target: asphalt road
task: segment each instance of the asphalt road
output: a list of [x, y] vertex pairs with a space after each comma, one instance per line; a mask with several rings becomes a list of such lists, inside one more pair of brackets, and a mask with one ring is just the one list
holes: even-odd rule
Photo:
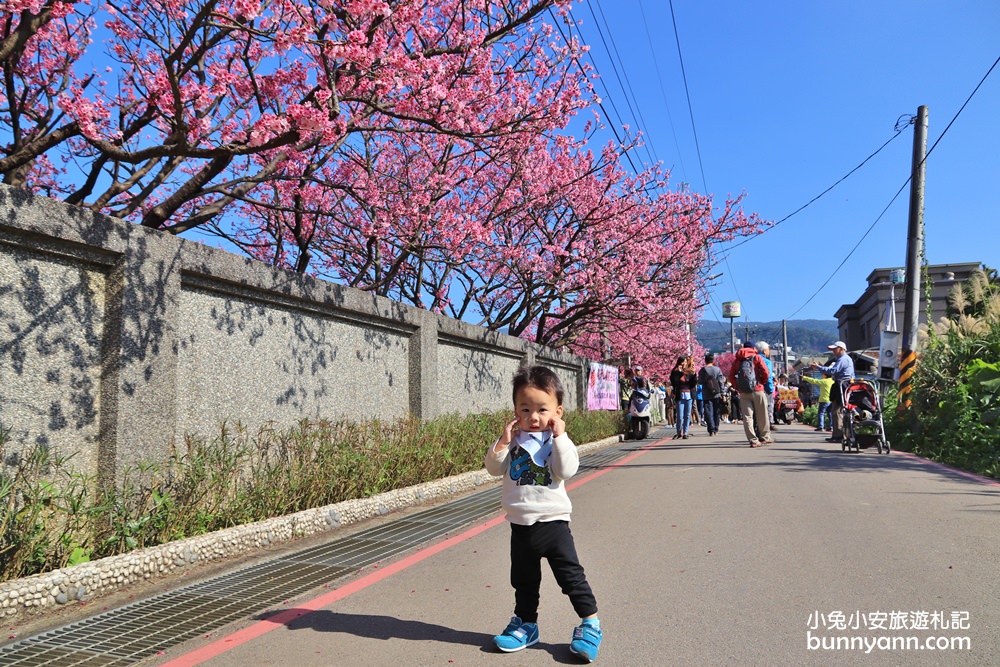
[[[710, 438], [698, 429], [691, 439], [623, 443], [635, 453], [594, 478], [585, 470], [570, 493], [574, 503], [573, 531], [581, 559], [597, 596], [605, 637], [597, 663], [612, 665], [1000, 665], [1000, 485], [966, 476], [905, 454], [845, 453], [805, 426], [783, 427], [775, 433], [777, 444], [755, 450], [743, 444], [741, 426], [724, 425], [718, 437]], [[576, 617], [547, 570], [543, 581], [539, 644], [513, 655], [492, 650], [490, 638], [506, 625], [514, 601], [508, 582], [508, 526], [493, 522], [361, 573], [346, 581], [338, 594], [325, 590], [290, 602], [288, 608], [315, 611], [238, 624], [172, 650], [149, 664], [243, 667], [262, 665], [530, 665], [577, 664], [567, 647]], [[939, 650], [900, 647], [912, 637], [923, 647], [930, 640]], [[863, 648], [827, 648], [839, 639]], [[954, 638], [969, 648], [946, 648]]]

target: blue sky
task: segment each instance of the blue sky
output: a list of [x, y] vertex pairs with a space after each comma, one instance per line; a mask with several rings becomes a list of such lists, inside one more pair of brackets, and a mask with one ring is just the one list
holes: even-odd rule
[[[929, 106], [928, 150], [940, 139], [926, 163], [925, 236], [929, 263], [980, 262], [1000, 269], [1000, 64], [992, 72], [942, 138], [942, 133], [1000, 55], [1000, 2], [983, 0], [848, 0], [835, 3], [746, 0], [673, 0], [673, 18], [669, 0], [582, 0], [572, 10], [603, 82], [598, 85], [611, 121], [621, 120], [643, 130], [651, 150], [640, 149], [635, 160], [659, 160], [672, 170], [672, 184], [688, 183], [694, 191], [714, 193], [717, 202], [746, 191], [745, 208], [773, 221], [784, 218], [841, 179], [894, 136], [897, 119], [916, 115], [919, 105]], [[717, 248], [719, 274], [702, 318], [721, 321], [721, 302], [739, 299], [749, 320], [832, 319], [839, 306], [858, 299], [873, 268], [905, 265], [909, 186], [889, 205], [910, 174], [914, 126], [909, 125], [865, 165], [823, 197], [762, 236], [734, 248]], [[680, 62], [682, 57], [690, 99], [689, 109]], [[680, 42], [680, 57], [672, 23], [675, 18]]]

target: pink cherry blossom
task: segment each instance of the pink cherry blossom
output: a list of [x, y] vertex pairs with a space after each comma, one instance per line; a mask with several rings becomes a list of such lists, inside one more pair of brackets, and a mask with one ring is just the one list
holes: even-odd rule
[[667, 372], [673, 356], [689, 347], [686, 325], [697, 321], [702, 281], [712, 244], [759, 232], [766, 222], [741, 210], [739, 196], [716, 210], [709, 195], [667, 188], [670, 176], [655, 167], [634, 175], [623, 166], [623, 155], [635, 145], [591, 145], [595, 123], [586, 124], [583, 137], [569, 136], [570, 122], [581, 111], [598, 118], [590, 71], [580, 63], [587, 46], [563, 40], [548, 10], [561, 20], [573, 17], [571, 0], [126, 0], [110, 5], [60, 0], [6, 0], [0, 46], [6, 85], [0, 89], [0, 122], [9, 138], [0, 148], [0, 170], [6, 183], [62, 198], [69, 203], [177, 234], [199, 227], [223, 237], [252, 256], [281, 267], [307, 272], [497, 330], [597, 358], [631, 354], [652, 372]]

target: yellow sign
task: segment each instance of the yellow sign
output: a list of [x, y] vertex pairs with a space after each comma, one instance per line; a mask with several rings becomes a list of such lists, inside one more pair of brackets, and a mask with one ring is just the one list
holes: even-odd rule
[[778, 394], [779, 400], [798, 400], [798, 388], [791, 388], [789, 389], [779, 389]]

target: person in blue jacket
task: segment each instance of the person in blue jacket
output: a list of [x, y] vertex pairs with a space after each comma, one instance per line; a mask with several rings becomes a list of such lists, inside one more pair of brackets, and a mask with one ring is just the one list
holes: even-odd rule
[[830, 395], [833, 426], [832, 437], [825, 439], [830, 442], [841, 442], [843, 437], [844, 404], [843, 395], [844, 386], [854, 377], [855, 370], [853, 360], [846, 350], [846, 344], [842, 341], [837, 341], [827, 347], [834, 353], [834, 362], [828, 366], [820, 366], [815, 363], [810, 364], [811, 368], [819, 370], [825, 375], [829, 376], [835, 381]]
[[756, 348], [762, 360], [768, 371], [768, 376], [767, 380], [764, 384], [764, 391], [767, 401], [768, 419], [771, 430], [776, 430], [775, 426], [774, 410], [775, 390], [774, 371], [772, 362], [769, 357], [770, 351], [770, 345], [764, 341], [758, 341]]

